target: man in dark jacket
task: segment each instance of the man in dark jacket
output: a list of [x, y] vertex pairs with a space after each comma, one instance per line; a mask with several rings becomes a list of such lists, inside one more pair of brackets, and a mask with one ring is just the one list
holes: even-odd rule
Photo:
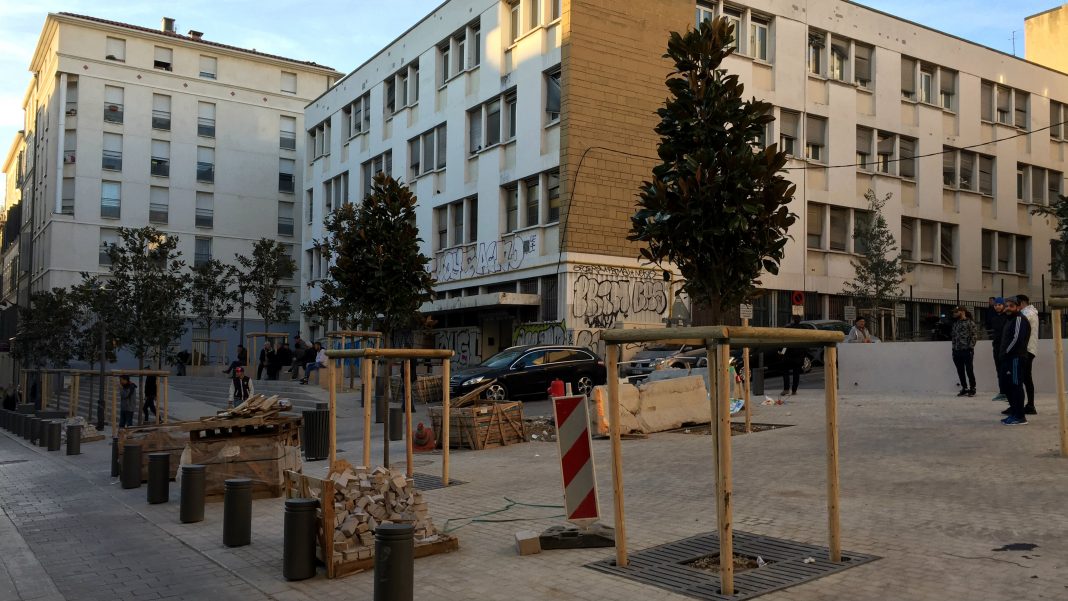
[[288, 342], [282, 341], [275, 353], [274, 360], [268, 369], [268, 379], [273, 380], [278, 380], [281, 370], [285, 367], [291, 365], [293, 358], [293, 354], [289, 347]]
[[1000, 355], [1002, 336], [1007, 319], [1007, 315], [1004, 312], [1005, 305], [1003, 297], [993, 297], [986, 315], [986, 327], [992, 341], [993, 356], [994, 360], [995, 372], [998, 376], [999, 393], [993, 397], [993, 401], [1003, 401], [1007, 400], [1006, 391], [1001, 385], [1000, 370]]
[[[784, 358], [783, 381], [783, 390], [780, 396], [784, 398], [787, 394], [796, 395], [807, 349], [803, 347], [784, 347], [781, 352]], [[791, 328], [801, 328], [801, 316], [793, 315], [792, 322], [786, 327]]]
[[1005, 306], [1006, 321], [1001, 337], [999, 378], [1010, 405], [1005, 413], [1007, 417], [1001, 421], [1005, 425], [1024, 425], [1028, 423], [1024, 411], [1025, 402], [1024, 377], [1025, 362], [1028, 358], [1027, 344], [1032, 334], [1029, 322], [1020, 312], [1019, 300], [1014, 297], [1006, 299]]

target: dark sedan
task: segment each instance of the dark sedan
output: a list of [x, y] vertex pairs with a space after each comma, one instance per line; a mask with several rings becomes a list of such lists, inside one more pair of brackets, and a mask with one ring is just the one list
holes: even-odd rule
[[570, 384], [574, 393], [589, 395], [594, 386], [606, 384], [606, 369], [604, 363], [590, 350], [582, 347], [550, 345], [513, 346], [491, 357], [478, 366], [459, 370], [449, 378], [450, 396], [463, 395], [488, 381], [497, 380], [482, 396], [495, 400], [546, 399], [550, 383], [557, 379]]

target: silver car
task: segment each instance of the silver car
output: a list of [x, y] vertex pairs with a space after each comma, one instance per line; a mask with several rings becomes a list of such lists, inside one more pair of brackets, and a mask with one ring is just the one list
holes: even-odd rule
[[646, 377], [655, 370], [660, 368], [669, 360], [683, 353], [693, 350], [694, 346], [684, 345], [649, 345], [634, 355], [631, 360], [621, 364], [621, 370], [622, 376], [632, 379], [641, 379]]

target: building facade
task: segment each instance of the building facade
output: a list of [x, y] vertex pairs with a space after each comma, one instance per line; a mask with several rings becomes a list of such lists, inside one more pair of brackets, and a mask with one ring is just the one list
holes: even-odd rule
[[1025, 56], [1028, 60], [1068, 74], [1068, 51], [1063, 42], [1064, 33], [1068, 26], [1068, 2], [1059, 6], [1025, 18]]
[[[25, 157], [18, 176], [8, 172], [8, 181], [22, 182], [19, 270], [29, 278], [20, 295], [24, 303], [30, 292], [79, 283], [82, 273], [107, 272], [105, 245], [118, 242], [118, 228], [153, 226], [179, 238], [179, 249], [190, 266], [212, 258], [231, 264], [236, 253], [248, 254], [254, 241], [266, 237], [288, 243], [296, 257], [303, 232], [292, 224], [300, 211], [303, 153], [303, 106], [335, 81], [339, 74], [327, 67], [208, 41], [201, 32], [177, 33], [172, 19], [164, 19], [160, 30], [61, 12], [48, 15], [29, 69], [34, 74], [25, 99]], [[182, 345], [186, 348], [197, 332], [191, 329]]]
[[736, 24], [737, 52], [723, 63], [751, 93], [776, 107], [765, 139], [793, 155], [786, 168], [797, 189], [791, 209], [797, 216], [779, 275], [761, 278], [767, 293], [754, 301], [756, 325], [782, 325], [790, 319], [793, 291], [804, 292], [805, 317], [843, 319], [849, 300], [840, 293], [854, 275], [855, 225], [868, 217], [865, 192], [891, 196], [884, 211], [910, 269], [904, 289], [905, 316], [895, 319], [899, 337], [919, 337], [956, 301], [985, 305], [987, 296], [1023, 292], [1040, 301], [1060, 275], [1049, 272], [1053, 227], [1029, 210], [1063, 193], [1068, 131], [1056, 123], [1067, 119], [1068, 75], [856, 4], [839, 0], [801, 5], [784, 0], [752, 0], [734, 3], [673, 0], [621, 3], [604, 0], [449, 0], [306, 107], [309, 152], [305, 166], [304, 299], [313, 298], [326, 266], [309, 241], [322, 236], [322, 218], [336, 206], [362, 198], [374, 173], [384, 170], [411, 186], [419, 199], [417, 220], [437, 283], [438, 299], [423, 308], [436, 319], [435, 342], [474, 363], [513, 343], [548, 340], [596, 346], [602, 328], [660, 324], [673, 317], [678, 277], [639, 263], [638, 246], [626, 240], [639, 186], [656, 164], [656, 111], [664, 102], [669, 64], [662, 57], [669, 34], [721, 14]]

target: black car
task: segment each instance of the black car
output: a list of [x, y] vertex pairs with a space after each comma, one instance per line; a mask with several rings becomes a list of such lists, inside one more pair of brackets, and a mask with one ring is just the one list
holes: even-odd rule
[[550, 383], [557, 379], [570, 384], [575, 394], [590, 394], [594, 386], [606, 384], [606, 366], [592, 351], [583, 347], [551, 345], [529, 345], [508, 348], [491, 357], [478, 366], [459, 370], [449, 378], [450, 395], [455, 397], [466, 393], [489, 380], [497, 380], [482, 396], [495, 400], [546, 399]]

